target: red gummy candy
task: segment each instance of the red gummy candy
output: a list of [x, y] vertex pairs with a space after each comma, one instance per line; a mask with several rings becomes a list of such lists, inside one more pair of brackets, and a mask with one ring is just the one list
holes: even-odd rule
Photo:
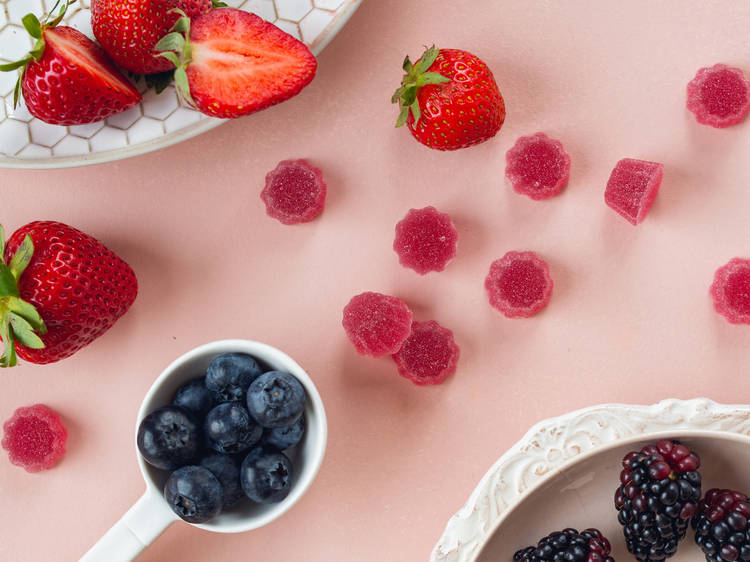
[[452, 331], [441, 326], [435, 320], [426, 322], [413, 322], [411, 333], [400, 349], [393, 357], [400, 375], [411, 380], [415, 385], [440, 384], [450, 375], [455, 372], [461, 349], [455, 343]]
[[532, 252], [519, 252], [511, 251], [491, 264], [490, 271], [485, 281], [485, 287], [491, 305], [509, 318], [530, 317], [548, 305], [553, 288], [553, 281], [550, 275], [548, 264], [539, 258]]
[[701, 68], [687, 87], [687, 107], [694, 115], [698, 123], [718, 128], [722, 128], [737, 124], [742, 121], [750, 109], [750, 84], [741, 69], [720, 64], [716, 64], [712, 67]]
[[750, 324], [750, 259], [734, 258], [715, 272], [714, 281], [710, 289], [716, 311], [723, 316], [731, 323], [739, 323]]
[[326, 193], [326, 187], [321, 170], [311, 165], [304, 159], [286, 160], [279, 163], [275, 169], [267, 174], [265, 187], [261, 193], [261, 197], [266, 206], [266, 211], [268, 215], [287, 225], [309, 222], [323, 211]]
[[632, 224], [637, 225], [643, 221], [651, 208], [656, 197], [663, 177], [663, 165], [659, 163], [633, 159], [622, 159], [615, 166], [608, 181], [605, 192], [605, 203], [617, 212]]
[[410, 268], [423, 275], [432, 271], [438, 272], [444, 270], [448, 262], [455, 257], [457, 250], [458, 233], [453, 224], [449, 215], [440, 212], [431, 205], [422, 209], [411, 209], [403, 219], [396, 225], [396, 232], [393, 249], [399, 256], [399, 262], [404, 266]]
[[568, 183], [570, 167], [570, 158], [559, 141], [552, 139], [544, 133], [540, 132], [533, 135], [520, 137], [512, 148], [506, 154], [506, 176], [511, 182], [515, 191], [536, 200], [548, 198], [558, 194]]
[[396, 353], [410, 334], [412, 322], [412, 313], [406, 304], [398, 298], [374, 292], [365, 292], [352, 298], [344, 309], [342, 324], [350, 340], [359, 354], [377, 357]]
[[13, 415], [4, 425], [4, 434], [1, 445], [9, 452], [9, 459], [12, 464], [23, 467], [29, 472], [36, 472], [52, 468], [64, 455], [67, 436], [67, 432], [56, 412], [41, 404], [18, 408]]

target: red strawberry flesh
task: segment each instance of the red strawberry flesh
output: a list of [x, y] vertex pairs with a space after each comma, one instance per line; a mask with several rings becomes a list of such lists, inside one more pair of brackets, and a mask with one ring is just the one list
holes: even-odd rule
[[304, 44], [272, 24], [251, 13], [230, 8], [218, 8], [192, 20], [190, 39], [192, 46], [192, 54], [187, 70], [190, 92], [199, 110], [214, 117], [231, 118], [251, 113], [289, 99], [301, 91], [314, 77], [317, 67], [317, 61]]

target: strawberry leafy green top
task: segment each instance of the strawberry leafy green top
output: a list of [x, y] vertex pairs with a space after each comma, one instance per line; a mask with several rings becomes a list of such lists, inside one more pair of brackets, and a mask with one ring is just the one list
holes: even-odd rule
[[21, 299], [18, 288], [18, 281], [32, 259], [34, 248], [30, 235], [26, 236], [8, 264], [3, 259], [5, 242], [4, 229], [0, 224], [0, 337], [3, 341], [4, 348], [0, 358], [0, 367], [14, 367], [17, 363], [15, 342], [33, 349], [40, 349], [46, 347], [37, 334], [45, 334], [47, 330], [43, 320], [33, 305]]
[[401, 84], [392, 97], [392, 103], [398, 103], [400, 110], [399, 116], [396, 123], [396, 127], [402, 127], [406, 122], [411, 111], [415, 124], [421, 119], [421, 112], [417, 96], [420, 88], [425, 85], [450, 82], [450, 79], [436, 72], [427, 72], [436, 59], [440, 51], [434, 45], [425, 51], [416, 64], [412, 64], [407, 54], [403, 64], [403, 69], [406, 73], [403, 78]]

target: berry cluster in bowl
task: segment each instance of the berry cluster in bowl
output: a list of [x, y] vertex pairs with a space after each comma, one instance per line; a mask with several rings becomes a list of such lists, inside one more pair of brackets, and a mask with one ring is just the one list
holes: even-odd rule
[[[615, 491], [614, 504], [628, 551], [640, 562], [653, 562], [666, 560], [676, 554], [680, 545], [692, 529], [695, 542], [700, 548], [708, 562], [721, 562], [750, 561], [750, 502], [746, 494], [732, 490], [713, 488], [702, 495], [701, 461], [699, 455], [678, 441], [663, 440], [627, 454], [623, 459], [619, 485]], [[565, 529], [542, 538], [537, 544], [517, 551], [514, 556], [514, 562], [566, 561], [573, 562], [613, 562], [611, 542], [597, 529], [588, 529], [579, 533], [576, 529]]]
[[182, 519], [191, 523], [203, 523], [243, 502], [270, 504], [283, 501], [292, 489], [295, 476], [294, 461], [295, 451], [305, 434], [305, 409], [307, 398], [303, 385], [290, 373], [266, 369], [251, 355], [233, 352], [220, 355], [210, 363], [204, 376], [193, 378], [178, 388], [170, 404], [157, 408], [144, 417], [138, 428], [137, 441], [138, 450], [148, 464], [169, 474], [164, 485], [164, 496], [171, 509]]

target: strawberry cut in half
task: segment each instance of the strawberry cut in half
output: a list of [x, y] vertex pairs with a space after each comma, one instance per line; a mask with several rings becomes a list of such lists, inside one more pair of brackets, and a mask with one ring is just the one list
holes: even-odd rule
[[39, 364], [52, 363], [68, 357], [93, 341], [109, 329], [129, 308], [137, 297], [138, 284], [133, 270], [120, 258], [96, 239], [68, 225], [51, 221], [35, 221], [16, 230], [4, 245], [4, 231], [0, 225], [0, 282], [0, 337], [5, 345], [0, 359], [0, 367], [10, 367], [17, 364], [17, 355], [29, 362]]
[[172, 31], [157, 44], [156, 49], [176, 66], [175, 83], [182, 96], [189, 104], [205, 114], [221, 118], [234, 118], [250, 114], [286, 100], [296, 95], [314, 78], [317, 68], [317, 61], [305, 44], [260, 17], [242, 10], [230, 8], [216, 8], [191, 20], [184, 15], [175, 24]]
[[18, 102], [21, 91], [30, 114], [47, 123], [61, 125], [76, 125], [100, 121], [116, 113], [130, 109], [141, 101], [141, 95], [135, 88], [116, 68], [97, 44], [77, 30], [66, 26], [57, 26], [62, 19], [69, 3], [65, 1], [55, 19], [40, 22], [34, 14], [27, 14], [22, 21], [29, 34], [37, 40], [35, 45], [26, 57], [16, 62], [0, 65], [0, 71], [20, 70], [20, 76], [15, 88], [14, 107]]

